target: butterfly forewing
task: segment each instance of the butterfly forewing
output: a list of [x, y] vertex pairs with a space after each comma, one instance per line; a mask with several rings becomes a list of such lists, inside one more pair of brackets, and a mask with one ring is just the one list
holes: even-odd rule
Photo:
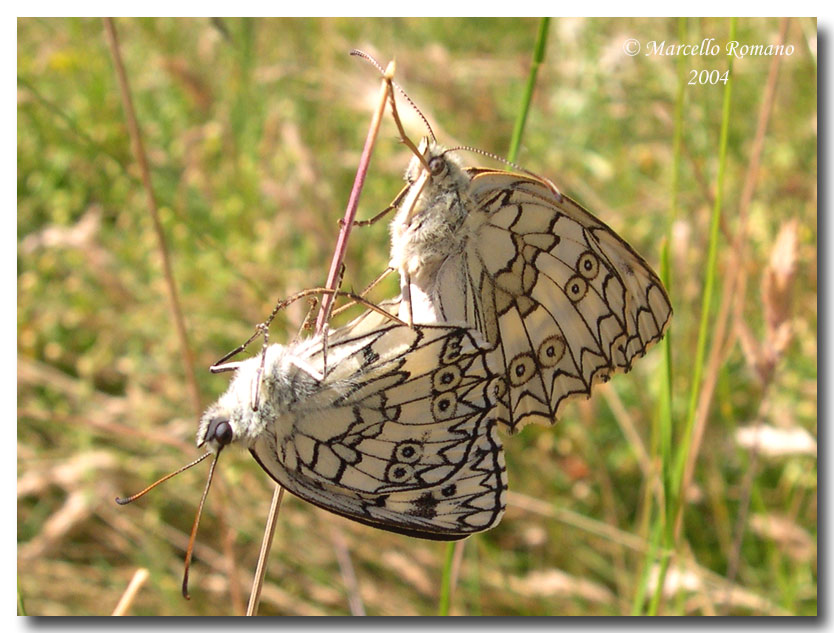
[[[330, 511], [379, 528], [427, 538], [453, 540], [495, 525], [503, 513], [507, 483], [501, 443], [497, 433], [494, 405], [495, 378], [486, 364], [485, 346], [477, 334], [460, 327], [391, 325], [365, 333], [337, 336], [327, 353], [341, 359], [320, 385], [315, 397], [298, 402], [287, 414], [289, 420], [267, 427], [250, 450], [260, 464], [276, 481], [300, 497]], [[315, 367], [322, 366], [320, 351], [305, 359]]]

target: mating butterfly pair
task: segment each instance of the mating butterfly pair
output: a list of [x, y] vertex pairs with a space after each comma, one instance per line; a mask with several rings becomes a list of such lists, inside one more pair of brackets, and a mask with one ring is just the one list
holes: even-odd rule
[[[392, 226], [391, 265], [401, 276], [400, 318], [408, 324], [396, 324], [376, 312], [367, 312], [344, 327], [300, 343], [266, 348], [265, 356], [242, 361], [228, 390], [203, 416], [196, 440], [216, 452], [231, 441], [244, 445], [272, 478], [295, 495], [330, 511], [379, 528], [430, 539], [455, 540], [496, 525], [504, 512], [507, 483], [499, 426], [513, 433], [529, 422], [554, 423], [563, 403], [573, 396], [589, 395], [594, 384], [631, 367], [634, 360], [662, 337], [673, 312], [663, 285], [647, 263], [616, 233], [546, 181], [535, 176], [490, 169], [462, 167], [454, 153], [426, 141], [409, 167]], [[258, 393], [258, 406], [253, 408], [253, 393]]]

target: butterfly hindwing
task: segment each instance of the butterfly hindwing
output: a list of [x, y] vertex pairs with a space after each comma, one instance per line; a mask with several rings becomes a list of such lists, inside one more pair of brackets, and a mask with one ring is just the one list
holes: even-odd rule
[[[379, 528], [432, 539], [455, 540], [488, 528], [499, 522], [505, 505], [506, 471], [494, 413], [494, 378], [486, 364], [484, 348], [477, 335], [460, 327], [391, 325], [332, 343], [327, 356], [340, 357], [340, 346], [350, 350], [321, 384], [316, 407], [306, 400], [290, 411], [286, 421], [266, 429], [250, 449], [259, 463], [276, 481], [300, 497], [330, 511]], [[322, 365], [319, 352], [305, 359], [314, 366]]]
[[[480, 276], [481, 296], [491, 292], [498, 297], [500, 347], [504, 350], [512, 402], [520, 401], [528, 404], [511, 410], [510, 423], [513, 430], [530, 421], [554, 422], [561, 404], [574, 395], [588, 395], [594, 383], [618, 371], [629, 371], [633, 359], [662, 337], [672, 309], [661, 283], [646, 262], [610, 229], [569, 198], [556, 194], [541, 181], [503, 172], [476, 171], [470, 191], [474, 204], [488, 216], [477, 239], [470, 240], [470, 247], [484, 263], [489, 274]], [[544, 399], [520, 395], [533, 381], [521, 383], [522, 365], [529, 365], [528, 376], [538, 375], [546, 392]], [[504, 260], [494, 257], [497, 252], [505, 253]]]

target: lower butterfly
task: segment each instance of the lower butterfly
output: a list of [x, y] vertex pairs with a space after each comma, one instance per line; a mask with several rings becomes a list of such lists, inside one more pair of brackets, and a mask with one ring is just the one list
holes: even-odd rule
[[[203, 414], [196, 441], [216, 453], [231, 442], [244, 446], [275, 481], [299, 497], [336, 514], [378, 528], [429, 539], [456, 540], [497, 525], [504, 511], [507, 485], [506, 470], [495, 418], [495, 376], [487, 365], [487, 348], [477, 333], [455, 325], [410, 326], [394, 324], [372, 311], [328, 335], [325, 370], [322, 336], [287, 346], [271, 345], [260, 355], [236, 364], [237, 371], [226, 393]], [[259, 391], [259, 406], [253, 407], [253, 394]]]

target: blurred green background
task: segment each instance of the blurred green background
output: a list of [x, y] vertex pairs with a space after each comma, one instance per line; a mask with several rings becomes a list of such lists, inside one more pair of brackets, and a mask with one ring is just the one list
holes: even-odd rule
[[[147, 200], [131, 149], [111, 55], [99, 19], [18, 19], [18, 435], [18, 598], [28, 615], [110, 614], [137, 568], [151, 571], [128, 612], [139, 615], [228, 615], [243, 611], [273, 486], [247, 452], [225, 452], [197, 540], [189, 603], [179, 595], [184, 548], [207, 468], [196, 467], [126, 508], [112, 502], [199, 455], [192, 443], [199, 414], [189, 394]], [[354, 47], [397, 65], [397, 79], [430, 120], [440, 141], [506, 154], [528, 73], [538, 25], [535, 19], [117, 19], [116, 24], [196, 366], [202, 406], [210, 403], [229, 383], [204, 369], [247, 337], [279, 298], [323, 282], [380, 84], [375, 69], [347, 54]], [[661, 614], [815, 614], [817, 610], [816, 20], [796, 18], [783, 25], [792, 54], [781, 57], [773, 85], [774, 56], [735, 59], [713, 322], [726, 310], [725, 342], [703, 377], [711, 383], [676, 555], [665, 580]], [[670, 248], [675, 439], [679, 439], [689, 397], [716, 180], [724, 85], [684, 85], [680, 147], [673, 141], [679, 83], [692, 70], [727, 70], [727, 56], [626, 56], [625, 40], [678, 42], [678, 19], [552, 19], [546, 58], [541, 67], [518, 162], [550, 179], [610, 225], [657, 267], [666, 241]], [[652, 432], [661, 384], [660, 347], [585, 402], [573, 404], [555, 428], [528, 428], [505, 442], [512, 495], [501, 525], [465, 542], [451, 605], [453, 615], [614, 615], [631, 613], [641, 579], [654, 580], [644, 558], [659, 467]], [[436, 614], [445, 545], [373, 530], [325, 513], [287, 495], [281, 513], [261, 604], [261, 614]], [[372, 217], [396, 196], [409, 155], [386, 116], [360, 205], [359, 217]], [[388, 264], [385, 222], [352, 233], [345, 284], [360, 290]], [[755, 45], [778, 41], [782, 19], [740, 19], [736, 40]], [[686, 42], [727, 41], [728, 19], [686, 20]], [[300, 303], [275, 321], [272, 341], [289, 341], [306, 312]], [[742, 289], [721, 300], [733, 259], [740, 262]], [[425, 133], [414, 113], [400, 105], [412, 139]], [[680, 163], [676, 219], [670, 215], [675, 158]], [[396, 292], [393, 276], [378, 296]], [[733, 246], [743, 216], [744, 238]]]

